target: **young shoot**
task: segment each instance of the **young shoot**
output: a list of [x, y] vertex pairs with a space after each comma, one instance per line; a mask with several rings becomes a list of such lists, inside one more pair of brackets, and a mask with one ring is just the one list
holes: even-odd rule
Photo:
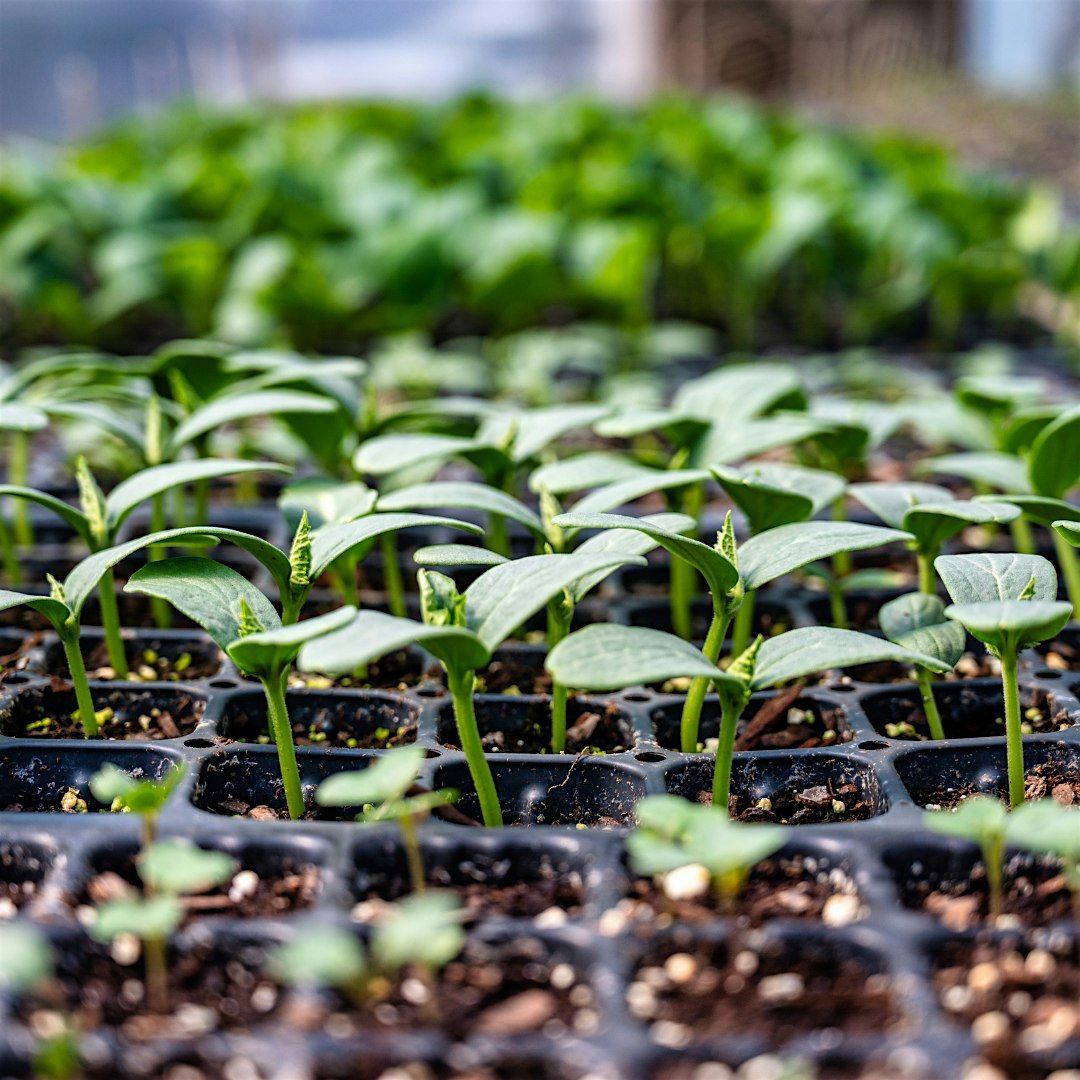
[[1024, 801], [1025, 768], [1023, 758], [1022, 721], [1018, 680], [1019, 652], [1057, 635], [1072, 616], [1072, 604], [1057, 601], [1057, 574], [1051, 562], [1039, 556], [1012, 554], [978, 554], [939, 557], [934, 564], [953, 602], [944, 612], [947, 618], [957, 621], [1001, 661], [1007, 749], [1009, 802], [1014, 809]]
[[1008, 839], [1011, 844], [1032, 852], [1050, 855], [1061, 861], [1063, 873], [1072, 897], [1074, 921], [1080, 926], [1080, 808], [1063, 806], [1052, 798], [1028, 802], [1018, 808], [1009, 816]]
[[989, 919], [993, 923], [1002, 913], [1005, 844], [1010, 815], [1000, 800], [986, 796], [975, 796], [963, 800], [956, 809], [929, 811], [923, 815], [923, 823], [935, 832], [968, 840], [979, 845], [987, 882]]
[[[935, 657], [951, 670], [963, 655], [966, 642], [966, 632], [960, 624], [945, 617], [945, 604], [937, 596], [919, 592], [899, 597], [883, 606], [879, 612], [879, 624], [884, 635], [889, 641], [916, 652]], [[915, 665], [914, 671], [931, 739], [940, 740], [946, 738], [932, 685], [932, 671], [921, 665]]]
[[[292, 664], [304, 643], [346, 625], [356, 612], [354, 608], [342, 608], [302, 622], [285, 625], [270, 602], [247, 578], [230, 568], [206, 558], [182, 557], [148, 564], [131, 576], [125, 591], [160, 597], [203, 628], [238, 667], [261, 683], [266, 699], [270, 734], [276, 746], [289, 817], [295, 820], [303, 815], [304, 803], [285, 691]], [[294, 573], [306, 578], [305, 565], [309, 556], [294, 549], [292, 565]]]
[[696, 804], [677, 796], [655, 795], [640, 800], [635, 807], [638, 825], [626, 840], [634, 873], [660, 878], [688, 868], [699, 868], [702, 872], [702, 894], [710, 887], [724, 910], [730, 910], [743, 889], [751, 871], [757, 863], [777, 852], [786, 842], [788, 830], [780, 826], [764, 824], [742, 824], [731, 820], [723, 808]]
[[715, 685], [720, 701], [721, 713], [714, 774], [713, 805], [726, 809], [729, 805], [734, 743], [740, 721], [752, 693], [790, 682], [823, 671], [888, 660], [907, 664], [922, 664], [935, 671], [948, 670], [938, 659], [865, 634], [836, 628], [805, 627], [765, 640], [759, 637], [723, 671], [690, 644], [670, 634], [646, 628], [596, 623], [570, 635], [549, 654], [545, 665], [555, 679], [579, 690], [610, 691], [680, 677], [704, 678]]
[[577, 582], [591, 574], [628, 564], [645, 562], [638, 556], [599, 554], [552, 554], [528, 557], [490, 567], [462, 593], [448, 576], [432, 571], [419, 571], [422, 623], [369, 611], [361, 612], [347, 627], [303, 648], [299, 662], [301, 670], [333, 675], [342, 674], [412, 644], [420, 644], [443, 664], [452, 700], [460, 744], [465, 755], [486, 827], [502, 826], [502, 813], [492, 774], [484, 753], [473, 704], [475, 672], [489, 662], [496, 648], [523, 623]]
[[456, 802], [459, 793], [452, 788], [436, 791], [418, 790], [417, 780], [427, 752], [417, 744], [395, 748], [382, 754], [363, 770], [336, 774], [321, 783], [315, 793], [315, 800], [320, 806], [337, 807], [362, 807], [355, 820], [365, 823], [396, 821], [401, 831], [412, 890], [417, 894], [426, 890], [426, 879], [417, 828], [435, 808]]
[[185, 774], [182, 764], [173, 764], [161, 779], [137, 779], [108, 761], [90, 779], [89, 786], [94, 798], [113, 812], [126, 812], [138, 816], [142, 822], [142, 850], [147, 850], [155, 841], [160, 813], [166, 802], [176, 789]]

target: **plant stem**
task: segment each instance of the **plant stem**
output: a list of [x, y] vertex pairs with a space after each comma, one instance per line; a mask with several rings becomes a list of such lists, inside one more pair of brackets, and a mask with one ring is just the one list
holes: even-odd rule
[[1015, 551], [1024, 554], [1034, 554], [1036, 549], [1033, 536], [1029, 522], [1021, 515], [1010, 523], [1010, 530]]
[[145, 983], [149, 1008], [154, 1012], [159, 1014], [168, 1012], [168, 972], [166, 940], [160, 937], [146, 938], [143, 943]]
[[1001, 658], [1007, 746], [1007, 764], [1010, 807], [1015, 808], [1024, 802], [1025, 771], [1024, 766], [1019, 693], [1017, 677], [1018, 662], [1016, 648], [1009, 641], [1001, 652]]
[[828, 589], [830, 608], [830, 615], [833, 626], [839, 629], [848, 629], [848, 619], [842, 582], [835, 578], [830, 578], [828, 585]]
[[[843, 550], [832, 557], [833, 576], [839, 580], [850, 574], [853, 567], [851, 553]], [[832, 519], [837, 522], [843, 522], [847, 520], [845, 495], [841, 494], [834, 502], [832, 508]]]
[[737, 657], [744, 651], [749, 643], [752, 628], [756, 595], [756, 590], [747, 590], [744, 596], [735, 617], [731, 650], [732, 656]]
[[129, 673], [125, 647], [122, 636], [116, 595], [113, 570], [109, 568], [101, 577], [98, 588], [102, 627], [104, 631], [108, 658], [116, 679], [123, 680], [128, 679]]
[[97, 738], [100, 731], [88, 683], [85, 666], [80, 649], [77, 627], [74, 632], [61, 631], [60, 635], [77, 701], [80, 718], [86, 738]]
[[21, 584], [22, 580], [21, 569], [15, 550], [10, 529], [6, 520], [0, 515], [0, 558], [3, 564], [5, 578], [8, 584], [16, 586]]
[[[172, 609], [170, 604], [160, 597], [152, 596], [150, 600], [151, 609], [155, 625], [159, 628], [170, 628], [172, 623]], [[166, 527], [165, 503], [163, 494], [159, 494], [153, 497], [151, 504], [151, 532], [163, 531]], [[151, 545], [147, 552], [148, 561], [152, 562], [161, 561], [166, 557], [166, 553], [161, 545]]]
[[208, 517], [209, 491], [209, 482], [206, 478], [195, 481], [194, 498], [194, 518], [191, 524], [206, 524]]
[[741, 696], [737, 698], [731, 694], [720, 693], [721, 717], [714, 772], [713, 793], [713, 805], [727, 813], [730, 799], [730, 793], [734, 744], [738, 723], [743, 708]]
[[[699, 677], [692, 680], [684, 703], [680, 726], [680, 744], [682, 753], [692, 753], [697, 752], [699, 740], [700, 716], [710, 681], [704, 677]], [[718, 660], [728, 628], [730, 616], [722, 611], [715, 609], [703, 647], [703, 656], [714, 664]]]
[[551, 706], [552, 720], [552, 731], [551, 746], [553, 753], [561, 754], [565, 752], [566, 744], [568, 687], [554, 681], [552, 688]]
[[489, 550], [495, 553], [509, 558], [511, 554], [510, 543], [506, 520], [503, 515], [491, 513], [488, 520], [488, 534], [487, 538]]
[[391, 614], [400, 617], [405, 617], [407, 612], [405, 601], [403, 584], [399, 566], [396, 540], [393, 533], [384, 533], [380, 538], [380, 548], [382, 553], [384, 582], [388, 596], [388, 604]]
[[[28, 483], [30, 442], [30, 433], [17, 431], [13, 433], [10, 449], [9, 466], [9, 481], [12, 485], [25, 487]], [[22, 545], [32, 545], [35, 540], [27, 502], [22, 499], [15, 499], [13, 509], [13, 529], [16, 542]]]
[[344, 604], [355, 607], [359, 607], [359, 593], [357, 581], [357, 565], [355, 559], [347, 556], [341, 556], [330, 568], [330, 574], [341, 597]]
[[1066, 588], [1068, 598], [1074, 609], [1074, 617], [1080, 617], [1080, 559], [1075, 548], [1054, 530], [1053, 535], [1055, 550]]
[[416, 824], [412, 815], [406, 814], [400, 820], [400, 824], [411, 886], [413, 893], [423, 893], [426, 889], [426, 878], [421, 851], [417, 835]]
[[927, 723], [932, 739], [940, 741], [945, 739], [941, 717], [932, 688], [930, 671], [926, 667], [917, 666], [915, 670], [916, 677]]
[[983, 845], [982, 852], [986, 875], [988, 891], [988, 918], [991, 923], [995, 922], [1002, 912], [1003, 902], [1003, 873], [1004, 851], [1004, 835], [998, 835]]
[[292, 820], [298, 820], [305, 810], [292, 732], [285, 696], [286, 672], [272, 672], [262, 680], [268, 708], [269, 731], [276, 745], [288, 812]]
[[[672, 627], [675, 634], [685, 640], [691, 640], [693, 636], [692, 604], [696, 590], [696, 570], [690, 563], [671, 554], [670, 573], [670, 603]], [[680, 507], [681, 511], [697, 521], [704, 501], [704, 485], [699, 482], [690, 485], [684, 490]]]
[[452, 699], [459, 738], [477, 794], [484, 824], [488, 827], [501, 827], [503, 823], [502, 812], [490, 767], [484, 753], [476, 719], [473, 700], [474, 672], [469, 670], [460, 672], [447, 668], [447, 680]]
[[935, 552], [918, 551], [917, 556], [919, 591], [927, 595], [936, 595], [936, 574], [934, 566]]

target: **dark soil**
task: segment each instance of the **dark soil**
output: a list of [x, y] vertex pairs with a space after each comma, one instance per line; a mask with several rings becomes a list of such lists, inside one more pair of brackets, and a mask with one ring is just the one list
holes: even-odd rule
[[[1076, 774], [1075, 766], [1062, 762], [1054, 761], [1027, 767], [1025, 779], [1025, 799], [1032, 800], [1051, 797], [1066, 806], [1080, 805], [1080, 778]], [[988, 794], [973, 783], [956, 787], [940, 788], [931, 793], [930, 797], [924, 801], [920, 800], [925, 807], [952, 809], [964, 799], [979, 794]], [[1004, 802], [1007, 798], [1007, 792], [1003, 789], [996, 794]]]
[[754, 869], [732, 907], [725, 907], [712, 889], [693, 899], [671, 899], [650, 877], [632, 880], [629, 897], [620, 904], [632, 920], [645, 924], [638, 928], [651, 932], [688, 923], [707, 923], [721, 916], [733, 917], [743, 926], [759, 926], [773, 919], [794, 919], [821, 922], [827, 907], [829, 925], [845, 925], [862, 917], [865, 913], [860, 904], [852, 880], [842, 871], [810, 858], [800, 857], [763, 862]]
[[[831, 777], [822, 784], [799, 788], [784, 788], [769, 798], [754, 804], [734, 793], [729, 800], [729, 813], [735, 819], [748, 822], [767, 822], [783, 824], [816, 824], [869, 819], [875, 814], [875, 805], [866, 798], [855, 783], [848, 781], [836, 782]], [[707, 805], [711, 803], [711, 791], [703, 791], [698, 796], [698, 801]]]
[[428, 678], [415, 656], [407, 650], [400, 650], [369, 664], [363, 676], [340, 676], [336, 678], [293, 671], [289, 678], [289, 688], [329, 689], [333, 688], [405, 690], [419, 685]]
[[[1000, 925], [1019, 923], [1025, 927], [1042, 926], [1073, 917], [1072, 897], [1066, 880], [1059, 867], [1043, 862], [1014, 859], [1007, 868]], [[951, 931], [963, 931], [986, 922], [988, 915], [988, 896], [984, 867], [979, 863], [967, 877], [942, 880], [908, 874], [899, 881], [901, 899], [905, 906], [932, 915]]]
[[538, 695], [550, 694], [552, 686], [552, 678], [542, 665], [538, 666], [515, 658], [496, 657], [488, 666], [476, 672], [475, 693]]
[[[225, 657], [213, 643], [182, 643], [160, 640], [147, 642], [125, 641], [125, 653], [129, 667], [129, 682], [194, 680], [212, 678], [221, 670]], [[104, 681], [116, 679], [115, 672], [109, 661], [105, 643], [102, 639], [87, 651], [85, 644], [83, 655], [89, 679]], [[47, 651], [44, 667], [44, 674], [64, 678], [68, 677], [68, 668], [61, 647]]]
[[[825, 673], [819, 681], [826, 684], [856, 681], [875, 684], [910, 684], [914, 681], [911, 669], [905, 665], [884, 661], [844, 669], [844, 675], [838, 680]], [[1000, 663], [986, 653], [965, 652], [951, 672], [935, 676], [935, 681], [962, 681], [969, 678], [1001, 678]]]
[[870, 973], [858, 962], [825, 949], [788, 958], [743, 950], [732, 956], [724, 945], [696, 944], [685, 951], [670, 945], [652, 954], [639, 967], [627, 994], [628, 1005], [637, 1018], [652, 1025], [653, 1036], [667, 1046], [678, 1047], [699, 1041], [736, 1036], [756, 1036], [777, 1048], [808, 1032], [832, 1029], [846, 1036], [873, 1035], [883, 1038], [900, 1024], [900, 1010], [889, 991], [886, 976]]
[[[384, 749], [415, 742], [416, 736], [415, 720], [403, 718], [397, 708], [384, 700], [348, 698], [331, 705], [301, 708], [289, 704], [294, 741], [297, 746], [330, 748], [369, 749]], [[265, 707], [261, 705], [249, 711], [241, 707], [234, 708], [223, 727], [228, 741], [270, 744]]]
[[[158, 697], [154, 692], [131, 689], [109, 690], [99, 687], [92, 692], [100, 730], [97, 738], [138, 742], [180, 738], [196, 730], [206, 704], [195, 697], [170, 691], [169, 705], [165, 707], [154, 704]], [[52, 739], [83, 739], [84, 730], [78, 716], [74, 691], [57, 677], [42, 700], [31, 705], [19, 699], [0, 721], [0, 733], [7, 736]]]
[[[621, 710], [613, 702], [606, 705], [587, 703], [580, 699], [570, 699], [567, 708], [566, 753], [575, 755], [582, 753], [619, 753], [628, 750], [633, 743], [633, 735]], [[493, 753], [542, 754], [551, 753], [550, 705], [544, 700], [536, 710], [543, 718], [528, 719], [517, 724], [509, 723], [504, 727], [493, 727], [480, 718], [482, 741], [485, 752]], [[457, 740], [447, 739], [443, 745], [457, 749]]]
[[[212, 916], [226, 916], [236, 918], [275, 918], [307, 907], [314, 901], [319, 889], [319, 870], [309, 864], [283, 870], [278, 874], [261, 873], [248, 869], [239, 869], [228, 883], [198, 895], [184, 897], [182, 901], [188, 919]], [[92, 907], [109, 901], [135, 897], [142, 892], [133, 856], [112, 869], [95, 874], [69, 903], [74, 908]]]
[[935, 984], [942, 1006], [960, 1025], [969, 1026], [986, 1060], [1011, 1080], [1043, 1080], [1053, 1069], [1076, 1069], [1080, 1063], [1080, 968], [1075, 942], [1060, 953], [1034, 948], [996, 945], [989, 943], [948, 945], [936, 962]]

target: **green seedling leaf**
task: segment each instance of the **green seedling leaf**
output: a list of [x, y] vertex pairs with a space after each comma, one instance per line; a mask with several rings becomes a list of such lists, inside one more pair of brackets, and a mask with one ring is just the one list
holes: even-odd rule
[[178, 786], [184, 775], [184, 767], [174, 763], [160, 779], [138, 779], [107, 761], [90, 779], [89, 788], [95, 799], [104, 806], [123, 809], [140, 816], [156, 815]]
[[972, 501], [956, 501], [940, 504], [919, 504], [908, 510], [903, 519], [903, 528], [914, 536], [917, 549], [927, 553], [936, 553], [946, 541], [970, 524], [1007, 524], [1020, 516], [1020, 509], [1008, 503], [976, 500]]
[[465, 942], [465, 933], [461, 926], [461, 906], [456, 896], [447, 892], [430, 891], [408, 897], [394, 906], [390, 914], [376, 926], [371, 945], [372, 956], [380, 970], [394, 973], [413, 964], [438, 971], [459, 954]]
[[553, 554], [527, 557], [487, 569], [465, 592], [466, 626], [492, 651], [529, 618], [576, 581], [598, 571], [623, 565], [646, 565], [642, 557], [623, 554]]
[[1080, 522], [1069, 520], [1058, 520], [1053, 523], [1053, 528], [1062, 538], [1075, 547], [1080, 547]]
[[603, 487], [587, 494], [574, 505], [573, 512], [581, 515], [603, 513], [626, 506], [649, 494], [704, 482], [710, 479], [712, 473], [703, 469], [672, 469], [668, 470], [650, 470], [640, 476]]
[[338, 411], [339, 404], [326, 396], [301, 391], [281, 390], [265, 390], [216, 398], [197, 409], [175, 428], [171, 440], [173, 448], [180, 448], [226, 425], [246, 420], [297, 414], [329, 414]]
[[1038, 494], [1055, 498], [1063, 498], [1080, 483], [1080, 405], [1076, 405], [1043, 428], [1032, 444], [1028, 459], [1028, 474], [1032, 489]]
[[540, 518], [529, 508], [509, 494], [486, 484], [462, 481], [415, 484], [379, 497], [377, 507], [380, 512], [414, 510], [448, 507], [475, 510], [491, 515], [497, 515], [520, 524], [538, 536], [543, 536], [543, 528]]
[[955, 501], [955, 496], [946, 488], [931, 484], [911, 483], [860, 483], [850, 485], [847, 492], [886, 524], [897, 529], [906, 528], [903, 523], [906, 515], [913, 506], [926, 504], [947, 504]]
[[766, 640], [759, 650], [752, 685], [753, 690], [764, 689], [823, 671], [885, 661], [922, 666], [939, 673], [952, 669], [934, 656], [907, 648], [860, 632], [829, 627], [805, 627], [795, 629]]
[[738, 548], [739, 565], [745, 589], [755, 590], [773, 580], [809, 564], [843, 552], [863, 550], [912, 539], [911, 534], [898, 530], [849, 522], [807, 521], [773, 528], [749, 539]]
[[530, 490], [534, 492], [546, 490], [557, 497], [575, 492], [592, 490], [596, 488], [640, 477], [654, 472], [622, 454], [599, 452], [588, 452], [541, 465], [530, 474], [528, 484]]
[[834, 425], [828, 423], [804, 413], [788, 413], [783, 415], [747, 421], [737, 425], [714, 424], [694, 452], [691, 459], [709, 467], [739, 462], [782, 447], [793, 446], [824, 434], [831, 437]]
[[1004, 836], [1010, 813], [1005, 805], [997, 799], [986, 796], [974, 796], [963, 800], [954, 810], [931, 811], [923, 815], [923, 822], [927, 827], [940, 834], [959, 837], [983, 845], [991, 843]]
[[352, 463], [358, 473], [381, 476], [422, 465], [436, 465], [457, 458], [472, 460], [482, 467], [481, 462], [490, 461], [493, 455], [498, 459], [499, 451], [494, 447], [475, 438], [421, 433], [394, 433], [374, 437], [365, 441], [357, 450]]
[[278, 501], [278, 505], [293, 530], [297, 527], [302, 515], [306, 510], [313, 530], [325, 525], [348, 522], [372, 512], [377, 499], [377, 492], [360, 482], [347, 483], [323, 478], [310, 478], [289, 485], [283, 492]]
[[361, 611], [347, 626], [305, 644], [301, 649], [297, 665], [300, 670], [335, 675], [354, 671], [361, 666], [412, 644], [419, 644], [449, 667], [460, 670], [475, 670], [490, 661], [490, 651], [473, 633], [461, 627], [450, 625], [430, 625], [373, 611]]
[[0, 956], [4, 957], [0, 968], [0, 993], [22, 993], [30, 991], [52, 975], [54, 964], [54, 957], [52, 948], [45, 936], [34, 926], [22, 922], [0, 924]]
[[109, 902], [97, 908], [95, 921], [89, 928], [90, 936], [99, 941], [109, 943], [122, 934], [131, 934], [145, 941], [166, 938], [178, 927], [183, 917], [183, 907], [176, 897], [168, 895], [157, 895], [153, 897], [126, 899]]
[[153, 844], [138, 857], [138, 871], [143, 882], [156, 893], [163, 893], [172, 896], [193, 895], [206, 892], [230, 880], [235, 872], [236, 864], [232, 857], [222, 852], [202, 849], [185, 840], [163, 840]]
[[1046, 527], [1051, 527], [1057, 520], [1080, 522], [1080, 507], [1060, 499], [1034, 495], [1002, 495], [992, 501], [1007, 503], [1019, 508], [1024, 517]]
[[208, 559], [196, 557], [180, 557], [147, 564], [136, 571], [125, 585], [125, 592], [158, 597], [166, 601], [206, 631], [222, 649], [226, 650], [242, 636], [241, 599], [264, 629], [270, 631], [281, 628], [280, 617], [261, 591], [244, 576], [231, 568]]
[[759, 360], [747, 363], [730, 364], [684, 383], [675, 393], [672, 406], [682, 414], [699, 418], [711, 424], [719, 416], [726, 425], [737, 426], [739, 422], [763, 416], [780, 408], [797, 409], [806, 407], [807, 398], [799, 373], [793, 365]]
[[0, 612], [21, 606], [29, 607], [45, 617], [58, 632], [62, 631], [71, 613], [67, 603], [57, 598], [0, 589]]
[[364, 770], [336, 774], [323, 781], [316, 790], [315, 800], [321, 806], [351, 806], [378, 805], [402, 799], [416, 780], [426, 756], [426, 751], [416, 744], [394, 748], [379, 757]]
[[607, 691], [683, 677], [705, 677], [717, 684], [729, 685], [736, 690], [742, 690], [741, 682], [709, 662], [697, 648], [674, 635], [653, 629], [609, 624], [593, 624], [566, 637], [550, 651], [544, 665], [558, 684], [580, 690]]
[[954, 603], [963, 604], [991, 601], [1005, 601], [1016, 600], [1029, 591], [1033, 600], [1055, 600], [1058, 592], [1057, 574], [1053, 564], [1041, 556], [1010, 553], [979, 553], [938, 557], [933, 564]]
[[967, 637], [962, 625], [945, 617], [945, 604], [936, 596], [920, 593], [910, 593], [889, 602], [880, 609], [878, 618], [883, 633], [888, 640], [911, 651], [933, 656], [952, 669], [963, 654]]
[[15, 485], [0, 485], [0, 497], [7, 496], [19, 498], [41, 506], [55, 514], [68, 524], [79, 536], [87, 546], [93, 546], [94, 539], [89, 520], [86, 514], [55, 497], [31, 488]]
[[709, 420], [688, 415], [672, 408], [637, 406], [627, 406], [598, 422], [594, 427], [596, 434], [606, 438], [632, 439], [642, 435], [659, 433], [675, 446], [682, 447], [690, 445], [709, 428]]
[[0, 403], [0, 430], [31, 434], [45, 429], [49, 423], [48, 415], [41, 409], [25, 403]]
[[229, 657], [244, 671], [267, 679], [284, 670], [294, 661], [305, 644], [325, 634], [340, 630], [352, 622], [357, 610], [352, 607], [342, 607], [319, 616], [285, 626], [279, 626], [240, 636], [225, 648]]
[[951, 605], [945, 609], [946, 617], [958, 621], [975, 637], [989, 646], [999, 655], [1032, 646], [1056, 636], [1068, 622], [1072, 614], [1072, 605], [1067, 602], [1022, 599], [973, 602]]
[[924, 461], [917, 466], [919, 473], [930, 475], [955, 476], [994, 490], [1006, 492], [1027, 493], [1031, 490], [1026, 470], [1021, 460], [1009, 454], [989, 452], [972, 452], [939, 456]]
[[591, 529], [610, 529], [629, 530], [642, 533], [673, 554], [694, 566], [705, 578], [714, 600], [724, 597], [739, 581], [739, 570], [716, 549], [680, 533], [667, 530], [650, 519], [611, 514], [587, 514], [572, 512], [558, 516], [554, 523], [559, 527], [570, 530]]
[[572, 404], [542, 407], [515, 413], [499, 412], [488, 417], [481, 429], [481, 437], [486, 435], [489, 441], [501, 443], [499, 428], [508, 433], [512, 426], [513, 438], [510, 447], [510, 457], [516, 463], [525, 462], [539, 454], [543, 449], [573, 431], [590, 428], [610, 412], [609, 406], [590, 404]]
[[846, 486], [842, 477], [822, 470], [772, 463], [759, 463], [739, 469], [716, 465], [712, 470], [714, 477], [747, 519], [751, 534], [757, 534], [771, 528], [806, 520], [839, 498]]
[[1053, 855], [1063, 860], [1070, 875], [1070, 886], [1075, 890], [1080, 888], [1080, 808], [1063, 806], [1051, 797], [1026, 803], [1009, 814], [1006, 834], [1009, 842], [1029, 851]]
[[310, 927], [275, 949], [268, 956], [269, 971], [278, 982], [289, 986], [315, 988], [346, 988], [362, 983], [368, 973], [368, 961], [362, 945], [354, 933], [337, 927]]
[[460, 544], [443, 544], [427, 546], [417, 549], [413, 556], [413, 561], [420, 567], [488, 567], [510, 562], [506, 557], [488, 549], [472, 545]]

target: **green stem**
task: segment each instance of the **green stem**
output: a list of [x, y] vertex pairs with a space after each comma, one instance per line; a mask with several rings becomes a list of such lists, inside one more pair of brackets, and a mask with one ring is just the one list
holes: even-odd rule
[[982, 852], [986, 875], [988, 891], [988, 918], [992, 924], [1002, 914], [1003, 902], [1003, 883], [1004, 837], [999, 835], [983, 845]]
[[297, 821], [304, 813], [304, 804], [292, 732], [285, 695], [286, 672], [273, 672], [262, 681], [268, 709], [269, 731], [276, 745], [288, 812], [291, 819]]
[[490, 551], [508, 558], [511, 556], [510, 542], [506, 520], [503, 515], [493, 513], [489, 515], [487, 540]]
[[160, 1014], [167, 1013], [169, 1006], [167, 948], [165, 938], [153, 937], [143, 941], [145, 982], [147, 997], [147, 1004], [152, 1012]]
[[1064, 538], [1055, 531], [1053, 535], [1055, 550], [1065, 583], [1068, 599], [1072, 603], [1074, 611], [1074, 617], [1080, 617], [1080, 557], [1075, 549]]
[[930, 672], [926, 667], [917, 666], [915, 672], [926, 720], [932, 739], [940, 741], [945, 739], [942, 721], [933, 691]]
[[1010, 523], [1010, 531], [1012, 536], [1014, 549], [1017, 553], [1028, 554], [1034, 554], [1036, 550], [1033, 534], [1029, 522], [1022, 515]]
[[[670, 607], [673, 632], [686, 641], [693, 638], [692, 605], [696, 590], [696, 570], [690, 563], [671, 554], [670, 573]], [[705, 486], [699, 482], [688, 486], [683, 493], [680, 510], [697, 521], [704, 501]]]
[[713, 805], [727, 813], [729, 807], [734, 745], [737, 729], [743, 706], [743, 699], [732, 694], [721, 693], [721, 718], [714, 771], [713, 794]]
[[[709, 680], [703, 676], [692, 680], [684, 703], [680, 727], [680, 745], [683, 753], [693, 753], [697, 751], [699, 742], [700, 716], [709, 685]], [[713, 664], [718, 660], [728, 628], [730, 616], [723, 612], [715, 609], [703, 647], [703, 655]]]
[[918, 577], [918, 586], [921, 593], [932, 596], [936, 594], [936, 574], [934, 566], [935, 552], [917, 551]]
[[[152, 614], [156, 627], [166, 629], [172, 626], [172, 609], [170, 604], [160, 597], [152, 596], [150, 602]], [[166, 527], [165, 503], [163, 494], [159, 494], [153, 497], [151, 504], [151, 532], [163, 531]], [[163, 545], [150, 545], [147, 554], [148, 561], [153, 562], [164, 560], [167, 555]]]
[[116, 679], [125, 680], [130, 677], [120, 623], [113, 570], [109, 568], [101, 577], [98, 587], [101, 621], [104, 632], [108, 657]]
[[752, 629], [756, 594], [756, 590], [747, 590], [735, 617], [731, 653], [735, 657], [739, 656], [748, 646]]
[[11, 533], [6, 520], [0, 515], [0, 557], [3, 565], [5, 578], [8, 584], [15, 586], [20, 585], [22, 581], [21, 567], [15, 551]]
[[426, 876], [424, 870], [422, 855], [417, 835], [416, 824], [412, 816], [406, 813], [400, 820], [400, 825], [412, 891], [417, 894], [422, 893], [426, 890]]
[[1010, 806], [1014, 808], [1023, 803], [1025, 775], [1022, 738], [1020, 701], [1017, 675], [1018, 663], [1016, 650], [1011, 643], [1007, 643], [1001, 655], [1006, 730], [1008, 779]]
[[391, 614], [400, 617], [405, 617], [407, 613], [402, 578], [398, 558], [396, 539], [394, 533], [384, 533], [380, 538], [380, 548], [383, 560], [383, 575]]
[[842, 583], [833, 577], [828, 584], [828, 589], [830, 608], [830, 615], [833, 626], [839, 629], [848, 629], [848, 620], [844, 593]]
[[100, 731], [87, 678], [85, 666], [81, 653], [77, 627], [73, 632], [61, 631], [60, 636], [77, 702], [80, 718], [86, 738], [97, 738]]
[[357, 581], [357, 562], [355, 558], [347, 555], [340, 558], [331, 566], [330, 571], [331, 576], [344, 604], [359, 608], [359, 591]]
[[564, 754], [566, 747], [568, 687], [556, 682], [552, 686], [551, 708], [552, 718], [552, 738], [551, 742], [552, 752], [556, 754]]
[[[26, 432], [13, 432], [9, 462], [9, 480], [12, 485], [24, 487], [28, 485], [30, 445], [30, 434]], [[22, 499], [15, 499], [13, 509], [13, 527], [15, 540], [18, 544], [28, 546], [34, 543], [34, 535], [27, 502]]]
[[206, 524], [209, 516], [209, 482], [206, 478], [195, 482], [194, 495], [194, 517], [190, 524]]
[[502, 813], [489, 764], [484, 753], [476, 719], [473, 700], [474, 672], [469, 670], [458, 672], [447, 668], [448, 687], [451, 693], [459, 738], [479, 800], [484, 825], [493, 828], [501, 827], [503, 823]]
[[[843, 550], [832, 557], [832, 565], [834, 577], [839, 580], [847, 576], [852, 572], [853, 566], [851, 553]], [[846, 497], [842, 494], [834, 502], [832, 508], [832, 517], [834, 521], [843, 522], [847, 521], [846, 504]]]

